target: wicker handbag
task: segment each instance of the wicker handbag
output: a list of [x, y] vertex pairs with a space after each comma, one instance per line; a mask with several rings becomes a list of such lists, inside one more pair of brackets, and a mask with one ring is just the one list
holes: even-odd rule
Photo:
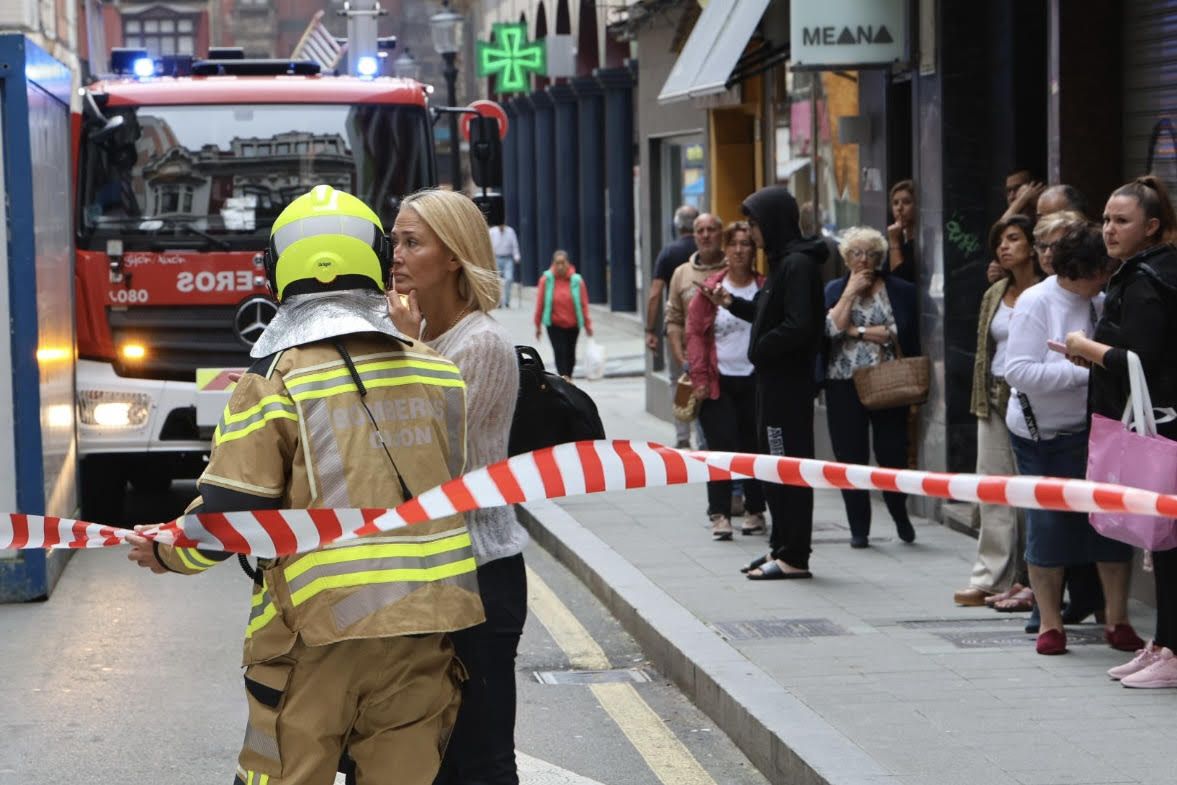
[[688, 373], [683, 373], [676, 382], [674, 402], [672, 407], [674, 416], [678, 421], [687, 422], [693, 421], [698, 417], [701, 401], [694, 393], [694, 388]]
[[869, 410], [879, 410], [925, 403], [929, 393], [930, 361], [926, 356], [904, 357], [896, 339], [895, 344], [896, 359], [856, 370], [853, 374], [854, 385], [859, 398], [865, 408]]

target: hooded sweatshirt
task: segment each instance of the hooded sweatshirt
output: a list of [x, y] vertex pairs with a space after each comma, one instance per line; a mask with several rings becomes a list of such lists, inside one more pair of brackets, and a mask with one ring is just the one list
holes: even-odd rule
[[763, 238], [769, 270], [765, 283], [752, 301], [733, 299], [731, 313], [752, 323], [748, 357], [757, 370], [758, 380], [762, 383], [787, 382], [815, 386], [815, 360], [822, 341], [825, 312], [821, 267], [828, 254], [828, 247], [820, 237], [803, 238], [799, 228], [799, 211], [796, 201], [784, 186], [762, 188], [742, 203], [743, 212], [757, 223]]
[[[1102, 316], [1094, 332], [1094, 339], [1112, 347], [1105, 356], [1103, 366], [1093, 364], [1089, 385], [1088, 411], [1112, 418], [1120, 418], [1130, 395], [1127, 359], [1127, 351], [1134, 351], [1140, 358], [1154, 407], [1177, 406], [1177, 365], [1172, 358], [1172, 342], [1177, 333], [1177, 272], [1177, 249], [1167, 243], [1153, 247], [1125, 261], [1112, 277], [1109, 283]], [[1158, 432], [1170, 438], [1177, 438], [1177, 422], [1158, 424]]]

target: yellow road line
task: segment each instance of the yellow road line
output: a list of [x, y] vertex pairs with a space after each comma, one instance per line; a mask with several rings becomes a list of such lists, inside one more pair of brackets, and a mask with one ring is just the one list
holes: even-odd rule
[[[631, 683], [593, 684], [591, 690], [600, 705], [610, 716], [663, 785], [717, 785], [690, 752], [640, 696]], [[576, 668], [590, 670], [605, 670], [611, 666], [601, 647], [548, 586], [532, 569], [528, 568], [529, 607]]]

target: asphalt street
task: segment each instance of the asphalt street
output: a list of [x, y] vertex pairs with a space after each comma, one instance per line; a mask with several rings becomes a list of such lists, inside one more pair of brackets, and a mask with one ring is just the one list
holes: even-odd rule
[[[120, 550], [77, 553], [49, 602], [0, 606], [0, 662], [7, 686], [0, 695], [0, 785], [46, 785], [63, 781], [116, 785], [192, 785], [230, 781], [246, 718], [239, 666], [241, 633], [247, 605], [248, 581], [232, 562], [198, 577], [155, 576], [132, 566]], [[528, 785], [714, 785], [759, 785], [765, 781], [733, 744], [647, 663], [640, 649], [579, 582], [534, 544], [527, 552], [532, 607], [518, 661], [519, 717], [517, 735], [522, 781]], [[193, 491], [192, 483], [178, 483], [172, 492], [152, 496], [130, 493], [128, 520], [159, 521], [179, 512]], [[543, 683], [564, 680], [631, 678], [631, 672], [648, 681], [586, 684]], [[584, 664], [623, 673], [584, 676]], [[583, 656], [596, 645], [604, 663]]]

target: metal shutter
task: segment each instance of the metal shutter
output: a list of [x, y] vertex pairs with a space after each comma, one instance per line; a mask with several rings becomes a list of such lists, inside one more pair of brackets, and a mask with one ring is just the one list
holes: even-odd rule
[[1130, 0], [1124, 4], [1124, 48], [1123, 93], [1124, 102], [1123, 149], [1123, 173], [1126, 180], [1145, 173], [1151, 150], [1153, 154], [1153, 171], [1163, 177], [1171, 192], [1177, 189], [1177, 3], [1163, 0]]

